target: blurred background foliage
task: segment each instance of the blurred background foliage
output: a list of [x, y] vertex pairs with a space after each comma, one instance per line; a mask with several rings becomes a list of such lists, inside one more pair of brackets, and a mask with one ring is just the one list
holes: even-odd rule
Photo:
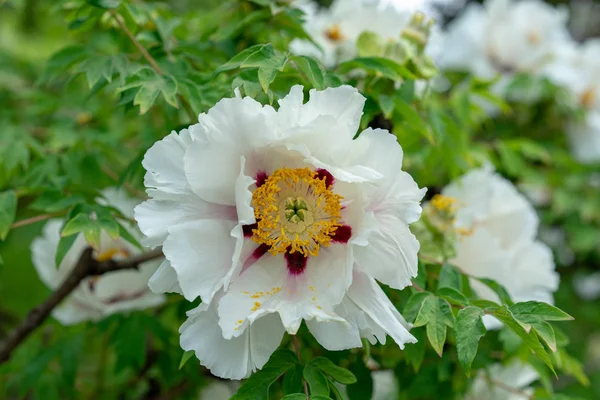
[[[30, 262], [30, 243], [50, 216], [70, 216], [83, 207], [100, 207], [94, 200], [105, 186], [122, 186], [134, 196], [144, 199], [141, 160], [148, 147], [171, 131], [186, 127], [221, 98], [231, 96], [235, 87], [264, 103], [276, 103], [294, 83], [320, 89], [347, 83], [357, 86], [367, 98], [362, 125], [389, 129], [397, 136], [406, 153], [405, 167], [421, 186], [429, 186], [428, 199], [446, 184], [471, 168], [489, 162], [533, 199], [543, 220], [542, 238], [553, 247], [562, 281], [555, 303], [577, 319], [558, 334], [571, 356], [583, 361], [590, 385], [577, 368], [563, 368], [558, 382], [547, 370], [542, 383], [560, 393], [587, 399], [600, 399], [600, 302], [583, 300], [574, 292], [572, 280], [600, 269], [600, 166], [577, 164], [568, 153], [563, 126], [565, 119], [582, 113], [561, 90], [542, 78], [516, 76], [509, 88], [534, 100], [526, 104], [499, 99], [488, 90], [493, 83], [458, 74], [447, 76], [452, 86], [443, 92], [422, 89], [429, 72], [422, 64], [400, 60], [396, 63], [350, 62], [328, 71], [311, 58], [290, 55], [286, 50], [293, 37], [308, 38], [302, 27], [302, 12], [293, 8], [274, 9], [267, 0], [149, 2], [109, 0], [63, 0], [57, 1], [5, 0], [0, 3], [0, 206], [4, 211], [0, 233], [0, 339], [33, 307], [49, 296]], [[179, 365], [182, 358], [177, 329], [191, 305], [174, 297], [157, 310], [112, 316], [99, 323], [65, 328], [50, 320], [16, 352], [11, 362], [0, 366], [0, 399], [109, 398], [197, 398], [199, 390], [214, 379], [194, 361]], [[426, 342], [422, 329], [419, 348], [408, 347], [403, 353], [393, 343], [366, 349], [382, 368], [394, 369], [407, 398], [453, 398], [452, 392], [464, 390], [468, 382], [451, 352], [440, 359]], [[363, 352], [324, 352], [306, 332], [300, 332], [307, 358], [323, 355], [354, 372], [362, 384], [348, 389], [351, 400], [369, 398], [371, 377]], [[496, 352], [510, 352], [514, 341], [504, 329], [482, 342], [473, 368], [490, 362]], [[402, 310], [411, 293], [408, 289], [389, 294]], [[503, 111], [490, 120], [481, 101], [491, 102]], [[593, 24], [577, 38], [597, 34], [599, 23]], [[599, 5], [565, 2], [573, 8]], [[138, 44], [147, 50], [155, 65], [140, 51]], [[363, 75], [347, 74], [353, 69], [363, 69]], [[118, 223], [124, 217], [107, 210]]]

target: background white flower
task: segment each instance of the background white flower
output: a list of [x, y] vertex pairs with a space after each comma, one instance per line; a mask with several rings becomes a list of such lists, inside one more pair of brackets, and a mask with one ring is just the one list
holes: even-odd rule
[[559, 56], [555, 57], [554, 62], [547, 66], [544, 72], [554, 83], [567, 89], [572, 95], [574, 102], [585, 109], [586, 115], [582, 121], [571, 121], [567, 129], [572, 151], [576, 159], [585, 163], [591, 163], [600, 161], [600, 39], [591, 39], [580, 45], [569, 42], [561, 46]]
[[558, 46], [569, 38], [566, 23], [568, 15], [565, 9], [552, 7], [539, 0], [525, 0], [521, 1], [505, 0], [487, 0], [483, 6], [475, 3], [470, 3], [462, 14], [449, 25], [445, 37], [444, 45], [445, 50], [438, 60], [441, 69], [452, 69], [468, 71], [479, 77], [492, 78], [499, 74], [509, 74], [519, 72], [538, 73], [544, 65], [550, 62]]
[[[487, 166], [467, 173], [442, 191], [443, 195], [455, 199], [456, 213], [455, 227], [465, 234], [459, 236], [456, 247], [456, 257], [450, 261], [463, 271], [473, 276], [492, 279], [503, 285], [515, 301], [523, 301], [534, 300], [553, 303], [552, 293], [558, 289], [559, 278], [555, 270], [552, 252], [547, 246], [536, 239], [539, 221], [534, 208], [520, 192], [508, 181]], [[471, 285], [478, 295], [489, 300], [498, 301], [497, 295], [490, 289], [479, 281], [471, 279]], [[493, 325], [488, 317], [486, 324], [490, 329]]]
[[466, 396], [466, 400], [525, 400], [530, 399], [534, 390], [528, 386], [540, 377], [533, 367], [522, 363], [517, 360], [506, 366], [499, 364], [494, 364], [486, 371], [480, 371], [475, 379], [470, 391]]
[[408, 325], [374, 279], [398, 289], [408, 286], [416, 273], [419, 244], [407, 226], [421, 216], [420, 200], [425, 193], [401, 167], [403, 153], [394, 136], [383, 130], [367, 129], [355, 140], [365, 99], [356, 89], [346, 86], [319, 91], [311, 90], [309, 102], [304, 103], [303, 87], [294, 86], [276, 110], [248, 98], [224, 99], [199, 118], [199, 123], [179, 133], [172, 133], [149, 150], [143, 163], [148, 172], [145, 179], [150, 199], [136, 208], [136, 217], [149, 245], [162, 244], [167, 261], [152, 279], [154, 289], [180, 291], [189, 301], [201, 297], [204, 304], [188, 313], [188, 320], [181, 328], [181, 346], [187, 350], [194, 350], [199, 360], [217, 376], [239, 379], [262, 367], [279, 344], [284, 331], [294, 335], [304, 319], [319, 343], [331, 351], [361, 346], [361, 338], [384, 342], [387, 333], [401, 346], [415, 340], [406, 329]]
[[[52, 316], [66, 326], [89, 320], [96, 321], [115, 313], [149, 308], [163, 303], [165, 297], [152, 293], [148, 288], [148, 279], [156, 270], [161, 260], [152, 260], [140, 265], [138, 270], [118, 271], [84, 279], [81, 283], [63, 303], [53, 311]], [[75, 266], [82, 252], [88, 245], [82, 234], [78, 236], [58, 267], [55, 261], [63, 220], [51, 220], [44, 226], [42, 235], [34, 240], [31, 247], [33, 263], [41, 279], [47, 287], [53, 290], [58, 288]], [[104, 230], [101, 235], [100, 246], [94, 252], [94, 257], [99, 260], [124, 259], [143, 251], [121, 238], [113, 240]], [[103, 194], [109, 204], [117, 209], [126, 216], [133, 217], [133, 208], [138, 202], [113, 189], [105, 189]], [[125, 223], [130, 233], [139, 240], [142, 236], [135, 226]]]
[[328, 67], [333, 67], [339, 63], [357, 56], [357, 40], [363, 32], [373, 32], [385, 39], [397, 40], [404, 29], [408, 24], [413, 14], [413, 10], [400, 8], [390, 4], [385, 4], [382, 8], [377, 1], [353, 0], [335, 0], [329, 9], [320, 9], [314, 4], [301, 7], [306, 13], [305, 30], [322, 49], [322, 51], [308, 41], [295, 39], [290, 45], [290, 50], [296, 54], [312, 56], [320, 60]]

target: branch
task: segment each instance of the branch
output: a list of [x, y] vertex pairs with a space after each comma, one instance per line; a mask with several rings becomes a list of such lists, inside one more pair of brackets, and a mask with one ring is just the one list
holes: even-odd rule
[[[149, 53], [141, 43], [137, 40], [133, 34], [126, 25], [122, 18], [118, 13], [113, 10], [109, 10], [110, 14], [116, 21], [120, 28], [124, 32], [157, 74], [161, 75], [165, 75], [164, 71], [160, 67], [157, 62]], [[191, 122], [192, 123], [196, 122], [197, 116], [192, 109], [190, 105], [184, 97], [177, 93], [177, 97], [181, 102]]]
[[[300, 353], [299, 342], [296, 335], [292, 335], [294, 348], [298, 358], [299, 362], [302, 363], [302, 359]], [[306, 381], [304, 378], [302, 379], [304, 391], [306, 396], [306, 399], [308, 400], [310, 395], [309, 394], [308, 386]]]
[[137, 269], [140, 264], [158, 258], [162, 256], [162, 249], [159, 248], [130, 258], [125, 260], [109, 260], [100, 262], [93, 258], [93, 248], [87, 247], [82, 253], [75, 267], [58, 288], [41, 304], [29, 312], [27, 316], [20, 325], [9, 334], [7, 339], [0, 346], [0, 364], [9, 360], [13, 351], [34, 331], [42, 324], [51, 313], [72, 291], [76, 289], [83, 279], [90, 276], [96, 276], [115, 271], [131, 269]]
[[54, 217], [61, 216], [65, 214], [64, 212], [58, 212], [54, 213], [50, 213], [38, 215], [33, 217], [14, 222], [11, 226], [10, 229], [12, 229], [24, 226], [49, 219]]

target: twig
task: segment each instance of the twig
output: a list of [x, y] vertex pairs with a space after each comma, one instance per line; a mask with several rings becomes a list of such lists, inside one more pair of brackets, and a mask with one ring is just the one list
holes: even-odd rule
[[51, 294], [49, 298], [31, 311], [22, 323], [10, 333], [8, 337], [0, 346], [0, 364], [4, 363], [10, 358], [13, 351], [35, 330], [42, 324], [51, 313], [80, 283], [84, 279], [89, 276], [96, 276], [115, 271], [138, 268], [139, 264], [158, 258], [162, 256], [162, 249], [159, 248], [130, 258], [125, 260], [109, 260], [100, 262], [93, 258], [93, 248], [87, 247], [82, 253], [75, 267], [62, 283], [58, 289]]
[[444, 263], [431, 257], [420, 254], [418, 257], [423, 260], [429, 263], [440, 265], [443, 265]]
[[21, 220], [16, 222], [11, 225], [10, 229], [14, 229], [20, 227], [28, 225], [55, 217], [60, 216], [64, 214], [64, 212], [58, 212], [56, 213], [51, 213], [38, 215], [33, 217]]
[[[110, 14], [116, 21], [120, 28], [124, 32], [157, 74], [161, 75], [165, 75], [165, 73], [160, 67], [156, 61], [135, 37], [126, 25], [122, 18], [118, 13], [113, 10], [109, 10]], [[180, 101], [189, 118], [192, 123], [196, 122], [197, 116], [192, 109], [190, 105], [184, 97], [179, 94], [178, 93], [177, 97]]]
[[522, 396], [528, 399], [534, 399], [536, 395], [531, 395], [522, 390], [519, 389], [509, 385], [501, 381], [491, 378], [488, 375], [484, 378], [491, 384], [499, 387], [506, 391]]
[[413, 281], [412, 282], [412, 287], [419, 292], [423, 292], [425, 290], [422, 288]]
[[[299, 343], [296, 335], [292, 335], [295, 351], [298, 357], [298, 359], [302, 364], [302, 360], [300, 352]], [[305, 395], [306, 395], [306, 399], [308, 400], [310, 395], [309, 394], [308, 386], [306, 381], [304, 378], [302, 379]]]

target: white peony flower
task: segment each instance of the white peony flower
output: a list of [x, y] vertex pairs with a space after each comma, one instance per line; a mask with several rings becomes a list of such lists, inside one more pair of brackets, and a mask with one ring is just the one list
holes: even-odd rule
[[357, 56], [357, 41], [362, 32], [373, 32], [385, 39], [397, 40], [410, 21], [414, 12], [409, 9], [400, 9], [390, 4], [380, 7], [378, 2], [361, 0], [335, 0], [329, 9], [319, 9], [314, 5], [300, 7], [306, 12], [305, 30], [322, 49], [322, 50], [309, 41], [294, 39], [290, 45], [290, 50], [295, 54], [311, 56], [320, 60], [328, 67], [334, 67], [340, 62], [348, 60]]
[[530, 365], [524, 364], [517, 360], [506, 366], [499, 364], [494, 364], [486, 371], [480, 371], [474, 381], [473, 385], [465, 398], [467, 400], [524, 400], [530, 399], [534, 391], [529, 385], [538, 379], [539, 375]]
[[569, 42], [560, 48], [560, 57], [556, 57], [554, 62], [545, 68], [545, 74], [558, 85], [564, 87], [570, 91], [575, 102], [582, 106], [587, 112], [584, 121], [570, 121], [567, 130], [573, 154], [578, 161], [585, 163], [600, 162], [600, 39], [592, 39], [580, 46]]
[[[140, 310], [159, 305], [164, 302], [164, 297], [153, 293], [148, 288], [148, 280], [162, 261], [156, 260], [141, 264], [138, 270], [127, 270], [104, 274], [100, 276], [86, 278], [59, 307], [55, 308], [52, 314], [58, 321], [65, 325], [70, 325], [89, 320], [96, 321], [115, 313], [133, 310]], [[31, 243], [32, 261], [41, 279], [47, 287], [53, 290], [57, 289], [75, 266], [83, 250], [88, 246], [82, 234], [78, 236], [58, 267], [55, 261], [63, 220], [51, 220], [43, 227], [43, 234]], [[97, 260], [124, 259], [141, 252], [138, 248], [121, 238], [114, 240], [104, 230], [101, 235], [100, 246], [93, 254]], [[107, 189], [102, 192], [109, 204], [127, 216], [133, 217], [133, 208], [138, 202], [113, 189]], [[141, 239], [141, 234], [136, 227], [125, 224], [134, 237]]]
[[565, 9], [552, 7], [539, 0], [525, 0], [521, 1], [505, 0], [487, 0], [484, 6], [471, 2], [462, 14], [450, 24], [445, 36], [444, 52], [437, 61], [442, 69], [469, 71], [477, 76], [492, 79], [498, 74], [508, 75], [519, 72], [524, 73], [538, 73], [544, 65], [550, 62], [557, 47], [569, 38], [566, 23], [568, 15]]
[[407, 226], [421, 217], [420, 201], [425, 193], [406, 172], [401, 171], [402, 149], [388, 131], [367, 129], [355, 140], [365, 99], [356, 89], [346, 86], [311, 92], [309, 101], [303, 104], [303, 87], [295, 86], [280, 102], [278, 111], [248, 98], [223, 99], [199, 118], [199, 123], [157, 142], [146, 154], [143, 164], [147, 171], [145, 181], [150, 199], [136, 208], [136, 217], [149, 245], [161, 245], [168, 261], [155, 273], [153, 289], [180, 291], [190, 301], [200, 297], [204, 303], [188, 313], [188, 321], [180, 328], [182, 348], [195, 351], [202, 364], [218, 376], [240, 380], [264, 365], [286, 331], [295, 335], [303, 319], [319, 342], [330, 351], [361, 346], [361, 338], [384, 341], [387, 333], [401, 346], [416, 339], [407, 332], [406, 323], [374, 279], [399, 290], [410, 284], [417, 271], [418, 242]]
[[[559, 278], [556, 272], [551, 250], [544, 244], [536, 239], [539, 222], [537, 215], [533, 207], [521, 193], [508, 181], [487, 166], [470, 172], [445, 188], [441, 193], [453, 199], [456, 210], [455, 226], [461, 234], [456, 246], [456, 257], [449, 261], [466, 273], [475, 277], [492, 279], [503, 285], [515, 302], [533, 300], [553, 303], [552, 293], [558, 289]], [[472, 289], [481, 297], [493, 301], [500, 301], [495, 293], [481, 282], [471, 278]], [[484, 319], [488, 328], [497, 327], [499, 323], [486, 315]]]

